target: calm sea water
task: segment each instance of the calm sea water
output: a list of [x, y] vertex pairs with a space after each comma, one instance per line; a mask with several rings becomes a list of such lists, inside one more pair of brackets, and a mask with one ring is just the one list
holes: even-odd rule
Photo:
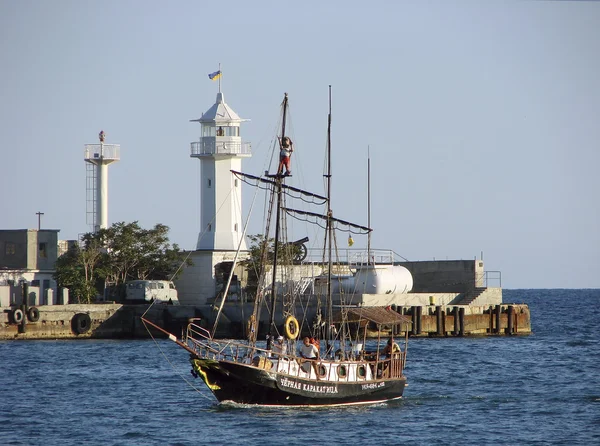
[[600, 444], [600, 290], [504, 290], [504, 301], [530, 304], [534, 335], [514, 338], [412, 339], [409, 344], [407, 375], [409, 382], [403, 401], [373, 406], [336, 409], [261, 409], [219, 405], [200, 381], [191, 379], [186, 353], [168, 341], [44, 341], [0, 342], [0, 445], [178, 445], [219, 444], [409, 444], [413, 445], [552, 444]]

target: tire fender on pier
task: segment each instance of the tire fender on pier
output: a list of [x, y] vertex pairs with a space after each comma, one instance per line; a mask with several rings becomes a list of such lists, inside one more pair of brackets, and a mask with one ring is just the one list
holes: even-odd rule
[[10, 314], [12, 323], [16, 324], [20, 324], [22, 323], [24, 318], [24, 314], [22, 310], [18, 308], [14, 309], [10, 312]]
[[36, 322], [39, 320], [40, 314], [39, 309], [36, 307], [30, 307], [27, 312], [27, 319], [31, 322]]
[[75, 334], [83, 334], [89, 331], [91, 327], [91, 319], [88, 313], [78, 313], [73, 316], [71, 321], [72, 329]]

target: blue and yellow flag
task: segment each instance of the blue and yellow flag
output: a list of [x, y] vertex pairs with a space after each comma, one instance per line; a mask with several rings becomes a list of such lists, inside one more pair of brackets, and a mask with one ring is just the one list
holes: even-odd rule
[[351, 246], [354, 244], [354, 241], [351, 235], [349, 235], [348, 240], [348, 246], [352, 247]]
[[209, 79], [214, 80], [216, 80], [220, 78], [222, 74], [222, 73], [220, 70], [209, 74], [208, 75]]

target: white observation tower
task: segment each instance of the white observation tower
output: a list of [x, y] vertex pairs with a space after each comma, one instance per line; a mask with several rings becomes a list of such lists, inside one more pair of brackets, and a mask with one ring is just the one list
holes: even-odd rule
[[85, 149], [84, 158], [86, 162], [86, 204], [87, 224], [91, 224], [95, 233], [100, 229], [108, 227], [108, 165], [112, 163], [120, 160], [120, 145], [116, 144], [105, 144], [105, 131], [101, 131], [99, 135], [99, 144], [86, 144]]
[[[251, 156], [250, 144], [241, 141], [240, 124], [246, 120], [239, 117], [225, 102], [219, 84], [219, 90], [215, 103], [198, 119], [190, 121], [201, 123], [201, 135], [199, 140], [191, 143], [191, 157], [199, 159], [201, 163], [200, 194], [200, 231], [195, 250], [189, 254], [194, 265], [184, 268], [180, 277], [176, 281], [179, 302], [183, 305], [201, 305], [216, 297], [224, 291], [239, 248], [242, 256], [247, 252], [246, 242], [243, 236], [241, 180], [234, 177], [230, 170], [241, 171], [242, 159]], [[241, 296], [241, 276], [234, 275], [228, 292], [229, 298], [235, 299]], [[208, 77], [220, 75], [220, 71]], [[239, 269], [236, 274], [244, 274]]]
[[250, 143], [242, 142], [240, 134], [240, 123], [247, 120], [241, 118], [225, 103], [223, 93], [219, 91], [215, 104], [198, 119], [190, 121], [201, 123], [201, 136], [198, 142], [191, 142], [191, 157], [201, 160], [201, 184], [200, 188], [201, 210], [201, 224], [196, 249], [207, 251], [236, 251], [239, 245], [241, 251], [247, 251], [245, 240], [242, 236], [243, 232], [241, 213], [241, 182], [232, 175], [231, 170], [241, 171], [241, 159], [251, 156]]

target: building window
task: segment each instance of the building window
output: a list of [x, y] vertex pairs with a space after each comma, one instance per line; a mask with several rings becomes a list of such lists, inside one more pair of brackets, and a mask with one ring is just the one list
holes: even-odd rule
[[5, 248], [5, 254], [8, 255], [12, 255], [16, 254], [16, 247], [15, 243], [7, 242], [6, 241]]
[[47, 243], [39, 243], [39, 257], [42, 258], [47, 258]]
[[212, 184], [212, 181], [209, 177], [208, 182], [208, 188], [211, 188]]

